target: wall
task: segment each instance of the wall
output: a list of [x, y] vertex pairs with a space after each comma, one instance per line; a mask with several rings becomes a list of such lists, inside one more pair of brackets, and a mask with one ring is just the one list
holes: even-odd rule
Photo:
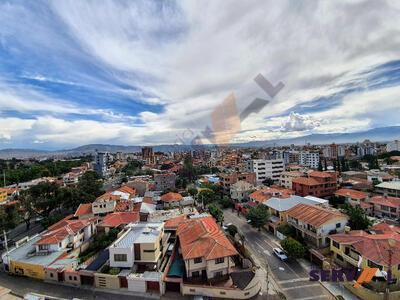
[[76, 272], [71, 272], [65, 271], [64, 275], [64, 279], [65, 283], [71, 284], [73, 285], [80, 286], [81, 284], [80, 275]]
[[[372, 300], [384, 300], [384, 294], [382, 293], [376, 293], [362, 286], [358, 288], [354, 288], [351, 284], [345, 284], [345, 287], [352, 293], [357, 296], [361, 299]], [[389, 295], [388, 300], [396, 300], [400, 299], [400, 291], [395, 291], [397, 292], [390, 292]]]
[[[45, 274], [44, 267], [39, 265], [35, 265], [21, 262], [14, 261], [10, 261], [10, 272], [14, 274], [21, 275], [29, 277], [43, 280], [45, 278]], [[15, 269], [21, 269], [23, 273], [22, 273], [18, 270]]]
[[248, 299], [253, 297], [257, 295], [261, 288], [261, 284], [259, 280], [257, 274], [249, 284], [246, 289], [242, 290], [233, 288], [228, 288], [216, 287], [197, 285], [181, 284], [181, 293], [184, 295], [199, 295], [209, 297], [221, 298], [230, 299]]
[[[159, 246], [160, 240], [159, 238], [155, 243], [144, 243], [140, 244], [140, 255], [141, 261], [148, 262], [157, 262], [160, 255], [161, 254]], [[145, 252], [145, 250], [156, 250], [153, 252]]]
[[[133, 253], [133, 246], [132, 244], [132, 248], [121, 248], [111, 247], [109, 248], [109, 252], [110, 266], [113, 267], [131, 268], [132, 267], [134, 262]], [[126, 254], [127, 256], [127, 261], [115, 261], [114, 258], [114, 254]]]
[[94, 276], [95, 283], [95, 287], [101, 288], [112, 289], [120, 289], [120, 284], [118, 276], [114, 275], [104, 274], [99, 273], [95, 273]]

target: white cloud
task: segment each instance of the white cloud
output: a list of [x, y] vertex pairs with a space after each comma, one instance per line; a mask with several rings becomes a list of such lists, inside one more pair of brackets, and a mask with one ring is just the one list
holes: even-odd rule
[[291, 112], [289, 116], [287, 118], [282, 124], [282, 126], [281, 130], [285, 132], [296, 131], [302, 131], [311, 130], [319, 126], [320, 126], [320, 121], [313, 118], [311, 116], [301, 115], [297, 113]]

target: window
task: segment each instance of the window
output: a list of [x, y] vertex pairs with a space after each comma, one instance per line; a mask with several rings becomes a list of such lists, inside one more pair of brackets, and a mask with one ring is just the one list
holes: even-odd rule
[[202, 262], [202, 258], [200, 257], [198, 257], [194, 259], [194, 263], [197, 264]]
[[336, 228], [340, 228], [341, 227], [341, 223], [337, 223], [336, 226]]
[[72, 276], [69, 276], [69, 280], [72, 280]]
[[192, 277], [196, 278], [200, 276], [200, 275], [199, 271], [195, 271], [193, 272], [192, 273]]
[[127, 254], [114, 254], [114, 261], [119, 262], [126, 262], [127, 260]]
[[39, 245], [39, 251], [42, 251], [49, 250], [50, 246], [46, 244], [41, 244], [43, 245]]
[[224, 263], [224, 257], [219, 258], [215, 259], [215, 264], [219, 264]]
[[50, 277], [54, 277], [54, 274], [52, 273], [50, 273]]
[[214, 273], [214, 277], [218, 278], [223, 276], [223, 275], [222, 271], [219, 271]]
[[338, 242], [334, 241], [332, 241], [333, 246], [338, 249], [340, 249], [340, 244]]
[[145, 253], [153, 253], [157, 250], [156, 249], [152, 249], [146, 250], [146, 249], [142, 251]]
[[372, 261], [368, 260], [368, 266], [374, 268], [379, 268], [377, 269], [382, 270], [382, 266], [381, 266], [377, 264]]
[[337, 254], [336, 253], [336, 258], [341, 261], [343, 261], [343, 257], [341, 255]]

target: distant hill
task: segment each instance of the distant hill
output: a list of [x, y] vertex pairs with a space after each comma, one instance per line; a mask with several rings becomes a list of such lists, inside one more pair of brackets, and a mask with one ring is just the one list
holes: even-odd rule
[[[240, 147], [257, 147], [280, 146], [295, 144], [296, 145], [303, 145], [307, 143], [316, 144], [328, 144], [333, 142], [338, 143], [350, 143], [361, 142], [366, 139], [377, 142], [391, 141], [396, 139], [400, 139], [400, 126], [376, 128], [361, 132], [347, 133], [313, 134], [300, 137], [262, 141], [253, 141], [244, 143], [232, 144], [229, 146]], [[17, 158], [27, 158], [54, 157], [58, 156], [63, 157], [74, 156], [86, 154], [93, 154], [96, 150], [101, 151], [105, 151], [113, 153], [118, 152], [129, 153], [141, 151], [142, 146], [127, 146], [119, 145], [97, 144], [90, 144], [71, 149], [53, 151], [49, 151], [29, 149], [6, 149], [0, 150], [0, 158], [4, 159]], [[171, 145], [153, 145], [154, 151], [168, 152], [173, 151], [194, 149], [189, 145]], [[212, 147], [215, 145], [206, 145], [206, 147]]]

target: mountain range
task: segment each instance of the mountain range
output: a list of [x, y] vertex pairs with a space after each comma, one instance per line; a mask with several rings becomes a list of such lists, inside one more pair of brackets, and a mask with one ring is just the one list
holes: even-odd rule
[[[368, 139], [375, 142], [385, 142], [400, 139], [400, 126], [391, 126], [371, 129], [366, 131], [347, 133], [313, 134], [292, 138], [278, 139], [263, 141], [253, 141], [242, 143], [231, 144], [228, 146], [245, 148], [248, 147], [259, 147], [282, 146], [294, 144], [297, 145], [304, 145], [308, 143], [317, 145], [320, 144], [328, 144], [333, 142], [338, 143], [356, 143]], [[96, 144], [90, 144], [71, 149], [51, 151], [28, 149], [4, 149], [0, 150], [0, 159], [21, 158], [19, 159], [30, 158], [57, 157], [68, 157], [86, 154], [93, 154], [96, 150], [101, 151], [105, 151], [113, 153], [118, 152], [129, 153], [141, 151], [142, 146], [128, 146], [118, 145]], [[168, 144], [166, 145], [153, 145], [154, 151], [168, 152], [173, 151], [183, 151], [201, 147], [203, 146], [179, 145]], [[216, 145], [203, 145], [210, 148]]]

